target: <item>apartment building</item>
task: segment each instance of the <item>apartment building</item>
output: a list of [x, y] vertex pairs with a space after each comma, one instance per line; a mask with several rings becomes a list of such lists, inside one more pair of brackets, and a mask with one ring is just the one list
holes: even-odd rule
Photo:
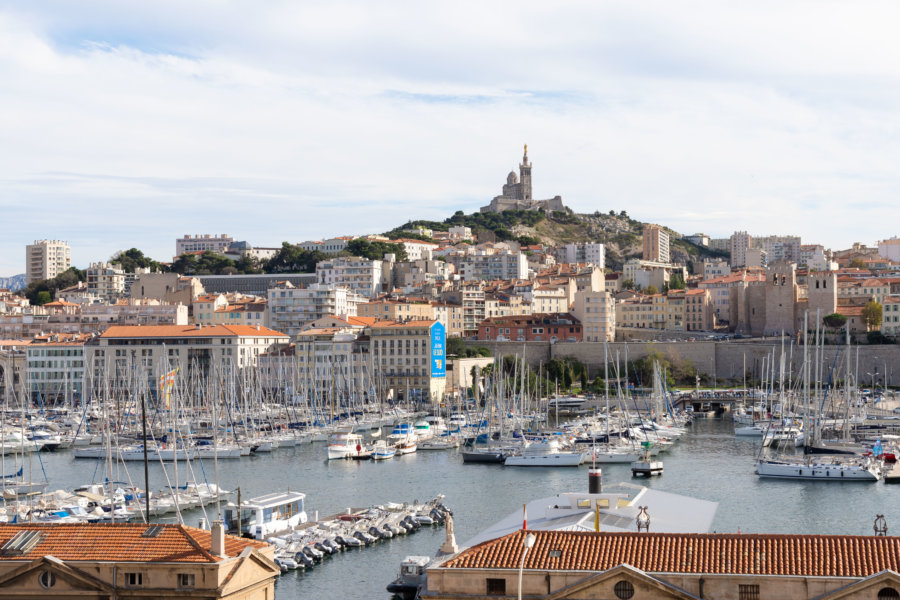
[[744, 267], [749, 266], [747, 256], [747, 250], [751, 248], [752, 244], [752, 237], [745, 231], [737, 231], [732, 234], [730, 238], [730, 265], [733, 267]]
[[210, 251], [219, 254], [225, 254], [230, 245], [236, 240], [227, 234], [222, 234], [218, 236], [210, 234], [203, 234], [199, 235], [187, 235], [176, 239], [175, 257], [186, 253], [190, 253]]
[[126, 275], [124, 270], [118, 266], [103, 262], [96, 262], [91, 264], [86, 271], [86, 282], [88, 292], [95, 294], [107, 302], [113, 302], [126, 294]]
[[71, 267], [71, 249], [67, 242], [56, 240], [37, 240], [32, 244], [26, 246], [26, 285], [38, 281], [54, 278]]
[[407, 320], [436, 320], [434, 308], [432, 304], [423, 300], [412, 300], [397, 298], [381, 298], [357, 304], [357, 315], [364, 317], [374, 317], [380, 320], [402, 321]]
[[25, 347], [26, 359], [26, 373], [27, 389], [32, 401], [54, 404], [60, 402], [77, 403], [84, 398], [84, 346], [94, 337], [90, 334], [51, 334], [36, 337]]
[[458, 305], [462, 310], [462, 335], [468, 336], [477, 334], [479, 324], [485, 319], [485, 291], [480, 283], [463, 283], [456, 289], [444, 293], [444, 300], [448, 303]]
[[404, 322], [379, 321], [367, 328], [370, 347], [369, 355], [370, 365], [369, 372], [374, 374], [376, 383], [386, 392], [385, 397], [404, 398], [411, 400], [435, 401], [443, 397], [446, 386], [446, 338], [444, 326], [438, 321], [427, 321], [416, 320]]
[[220, 373], [256, 366], [258, 356], [279, 345], [286, 345], [290, 340], [289, 335], [260, 326], [228, 325], [202, 326], [198, 325], [170, 326], [111, 326], [101, 335], [85, 346], [85, 362], [91, 376], [95, 381], [105, 376], [128, 382], [137, 372], [139, 377], [147, 377], [150, 382], [157, 382], [159, 377], [175, 368], [179, 369], [185, 377], [196, 371], [203, 376], [215, 369]]
[[324, 240], [316, 241], [306, 241], [297, 245], [302, 249], [309, 251], [318, 251], [327, 254], [337, 254], [345, 250], [347, 246], [354, 238], [350, 236], [342, 236]]
[[642, 240], [643, 252], [642, 256], [645, 261], [664, 263], [670, 263], [670, 238], [669, 234], [663, 227], [653, 224], [649, 224], [644, 227]]
[[731, 273], [731, 268], [727, 260], [716, 259], [712, 260], [703, 260], [703, 280], [708, 280], [726, 276]]
[[801, 238], [798, 236], [780, 236], [774, 235], [755, 238], [752, 246], [765, 251], [768, 262], [792, 262], [798, 264], [801, 262]]
[[293, 338], [302, 331], [308, 323], [327, 315], [353, 316], [357, 314], [357, 307], [366, 301], [365, 297], [349, 289], [331, 284], [314, 284], [299, 289], [287, 281], [269, 289], [267, 299], [268, 321], [271, 327], [288, 335]]
[[520, 279], [526, 279], [528, 275], [528, 260], [521, 252], [502, 251], [490, 254], [483, 253], [468, 255], [462, 260], [459, 266], [459, 273], [464, 281], [486, 281]]
[[885, 335], [896, 337], [900, 336], [900, 296], [890, 296], [884, 298], [882, 303], [883, 307], [881, 332]]
[[574, 308], [572, 314], [582, 323], [583, 341], [588, 342], [614, 341], [615, 337], [616, 313], [616, 304], [613, 295], [606, 291], [597, 291], [583, 290], [575, 294]]
[[605, 268], [605, 249], [604, 244], [598, 243], [584, 243], [574, 244], [567, 244], [557, 249], [556, 254], [556, 259], [558, 263], [567, 263], [571, 264], [578, 263], [589, 263], [597, 267], [601, 270]]
[[319, 262], [316, 266], [316, 273], [317, 281], [320, 285], [346, 288], [357, 294], [371, 298], [389, 290], [392, 280], [393, 261], [387, 260], [371, 260], [359, 257], [338, 257]]
[[500, 317], [486, 319], [479, 324], [477, 340], [487, 341], [552, 342], [579, 342], [583, 340], [583, 333], [582, 324], [571, 314], [541, 314], [537, 314]]

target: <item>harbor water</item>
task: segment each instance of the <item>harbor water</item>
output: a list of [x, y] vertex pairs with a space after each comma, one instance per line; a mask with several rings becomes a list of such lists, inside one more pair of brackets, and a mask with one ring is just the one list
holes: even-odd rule
[[[275, 491], [290, 489], [307, 493], [307, 513], [317, 510], [322, 517], [348, 509], [392, 502], [425, 501], [444, 493], [445, 503], [453, 512], [457, 543], [462, 543], [482, 529], [510, 513], [521, 509], [526, 501], [566, 491], [587, 491], [587, 467], [518, 469], [496, 465], [464, 465], [457, 451], [423, 451], [384, 461], [325, 460], [325, 444], [309, 443], [237, 460], [218, 461], [218, 479], [225, 490], [236, 490], [239, 485], [243, 499]], [[720, 503], [712, 528], [718, 532], [840, 534], [872, 535], [875, 514], [884, 514], [891, 534], [900, 531], [900, 487], [878, 483], [856, 483], [768, 480], [758, 478], [753, 468], [760, 444], [759, 438], [735, 438], [731, 420], [697, 419], [673, 449], [660, 455], [666, 467], [663, 476], [650, 479], [632, 479], [629, 464], [603, 465], [604, 486], [625, 481]], [[408, 555], [434, 555], [444, 539], [443, 527], [425, 527], [415, 534], [387, 540], [369, 548], [346, 551], [329, 558], [309, 571], [295, 570], [282, 575], [276, 584], [276, 600], [331, 597], [337, 592], [347, 600], [388, 599], [385, 587], [396, 575], [401, 560]], [[105, 461], [73, 459], [71, 451], [34, 454], [26, 460], [35, 481], [45, 472], [52, 490], [102, 481], [107, 475]], [[184, 463], [179, 463], [179, 480], [216, 481], [213, 461], [191, 461], [192, 474]], [[143, 464], [134, 462], [114, 473], [115, 479], [143, 486]], [[158, 490], [168, 485], [160, 465], [150, 462], [151, 489]], [[205, 514], [199, 509], [185, 514], [185, 524], [196, 526]], [[215, 505], [208, 505], [205, 517], [216, 519]], [[167, 467], [169, 477], [174, 476], [171, 464]]]

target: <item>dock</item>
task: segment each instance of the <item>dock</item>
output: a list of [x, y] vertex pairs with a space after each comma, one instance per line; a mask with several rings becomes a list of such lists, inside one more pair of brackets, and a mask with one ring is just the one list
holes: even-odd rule
[[883, 478], [885, 484], [893, 484], [900, 483], [900, 462], [896, 462], [888, 465], [885, 465]]

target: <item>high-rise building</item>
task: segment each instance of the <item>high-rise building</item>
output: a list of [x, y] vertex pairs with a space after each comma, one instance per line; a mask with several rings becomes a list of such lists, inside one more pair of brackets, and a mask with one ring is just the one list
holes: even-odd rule
[[670, 241], [669, 234], [660, 225], [645, 225], [643, 233], [643, 260], [665, 263], [670, 263], [670, 258], [669, 245]]
[[747, 250], [751, 247], [752, 237], [745, 231], [738, 231], [733, 233], [730, 239], [730, 263], [731, 267], [743, 267], [747, 266]]
[[26, 245], [26, 284], [55, 277], [71, 267], [71, 250], [67, 242], [55, 240], [37, 240], [31, 245]]

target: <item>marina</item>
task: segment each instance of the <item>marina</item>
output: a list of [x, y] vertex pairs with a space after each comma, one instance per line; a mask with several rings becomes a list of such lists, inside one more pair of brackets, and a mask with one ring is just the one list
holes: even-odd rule
[[[367, 507], [435, 498], [444, 493], [444, 503], [453, 510], [457, 540], [468, 540], [533, 499], [569, 492], [586, 491], [588, 465], [575, 468], [508, 468], [500, 464], [464, 464], [459, 450], [412, 453], [401, 458], [379, 461], [325, 460], [325, 440], [276, 449], [219, 464], [219, 480], [224, 490], [238, 490], [247, 499], [290, 488], [306, 494], [304, 511], [330, 515], [346, 512], [346, 506]], [[734, 435], [734, 423], [729, 419], [696, 419], [674, 447], [665, 454], [665, 475], [639, 480], [651, 489], [667, 491], [720, 503], [711, 528], [718, 532], [819, 533], [870, 534], [875, 514], [884, 514], [888, 524], [900, 523], [900, 511], [896, 501], [897, 487], [880, 482], [866, 487], [854, 482], [784, 481], [759, 477], [754, 471], [760, 440]], [[277, 599], [297, 598], [300, 594], [321, 597], [328, 594], [337, 579], [343, 582], [345, 598], [358, 599], [388, 597], [384, 587], [392, 580], [402, 560], [411, 555], [433, 556], [444, 540], [444, 528], [426, 527], [413, 536], [397, 536], [380, 542], [364, 552], [350, 550], [333, 555], [311, 569], [288, 571], [276, 583]], [[103, 469], [101, 463], [74, 458], [70, 449], [48, 453], [29, 453], [31, 472], [45, 472], [52, 483], [49, 490], [77, 488]], [[633, 481], [629, 463], [602, 464], [604, 486]], [[217, 517], [214, 503], [184, 511], [185, 523], [192, 525]], [[166, 479], [158, 462], [149, 464], [152, 490], [164, 486]], [[194, 469], [212, 476], [212, 465], [204, 461]], [[127, 482], [127, 476], [120, 463], [116, 475]], [[173, 522], [175, 515], [166, 515], [159, 520]], [[802, 449], [792, 450], [800, 458]]]

